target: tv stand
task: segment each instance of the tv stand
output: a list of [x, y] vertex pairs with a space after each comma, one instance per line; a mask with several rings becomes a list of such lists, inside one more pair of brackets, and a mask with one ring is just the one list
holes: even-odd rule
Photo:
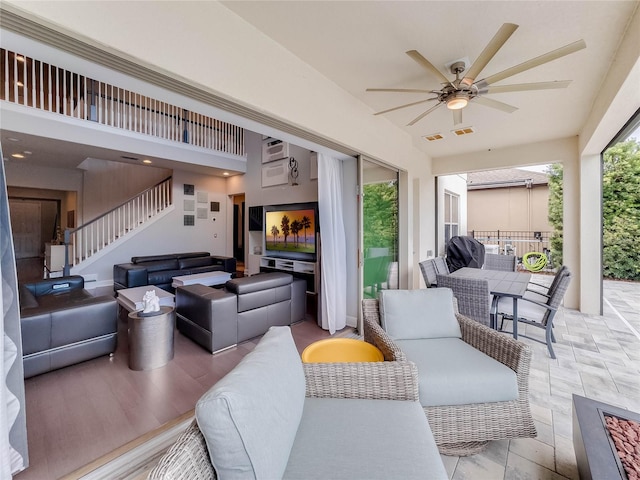
[[260, 257], [260, 272], [272, 272], [277, 271], [289, 273], [296, 278], [300, 278], [305, 280], [307, 284], [307, 306], [308, 312], [312, 313], [319, 320], [319, 298], [320, 286], [317, 262], [306, 261], [266, 256]]

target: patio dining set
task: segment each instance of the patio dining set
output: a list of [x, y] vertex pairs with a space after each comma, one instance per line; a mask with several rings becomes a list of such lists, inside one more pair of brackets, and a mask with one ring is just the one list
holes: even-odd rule
[[[442, 257], [424, 260], [419, 265], [427, 288], [440, 287], [450, 288], [454, 293], [460, 313], [495, 330], [504, 331], [505, 320], [512, 321], [512, 335], [517, 340], [519, 335], [546, 344], [551, 358], [556, 358], [553, 348], [555, 341], [553, 333], [553, 319], [570, 284], [572, 276], [567, 266], [560, 266], [549, 287], [531, 281], [531, 272], [517, 271], [517, 256], [487, 253], [481, 261], [476, 263], [476, 267], [467, 266], [455, 269]], [[517, 332], [519, 323], [544, 329], [544, 339]]]

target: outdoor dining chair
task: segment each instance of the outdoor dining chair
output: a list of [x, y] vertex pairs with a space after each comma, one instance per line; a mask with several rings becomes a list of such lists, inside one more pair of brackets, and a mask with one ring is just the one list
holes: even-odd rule
[[490, 314], [492, 297], [490, 294], [487, 280], [466, 278], [447, 275], [442, 275], [438, 274], [436, 277], [438, 287], [446, 287], [451, 289], [456, 300], [460, 314], [464, 315], [488, 327], [491, 327]]
[[503, 255], [499, 254], [485, 253], [485, 262], [483, 268], [488, 270], [505, 271], [517, 271], [517, 257], [514, 255]]
[[437, 287], [437, 281], [436, 276], [437, 274], [435, 266], [434, 259], [428, 259], [423, 261], [419, 262], [419, 266], [424, 280], [427, 288]]
[[[546, 301], [542, 301], [530, 298], [524, 297], [518, 300], [518, 320], [513, 322], [513, 331], [514, 337], [518, 335], [542, 343], [546, 344], [551, 358], [556, 359], [552, 344], [556, 342], [553, 333], [553, 320], [556, 313], [571, 281], [572, 276], [569, 270], [565, 269], [558, 279], [554, 286], [553, 290], [549, 289], [549, 295]], [[504, 297], [498, 299], [496, 312], [501, 315], [503, 320], [508, 319], [513, 320], [513, 306], [512, 299]], [[543, 329], [545, 331], [544, 340], [535, 337], [528, 334], [520, 334], [517, 329], [519, 323], [521, 323]]]
[[525, 294], [523, 297], [544, 302], [551, 296], [551, 294], [555, 289], [559, 280], [568, 270], [567, 266], [563, 265], [558, 270], [549, 286], [544, 285], [536, 282], [530, 281]]
[[444, 256], [439, 256], [434, 259], [434, 264], [436, 271], [437, 274], [444, 275], [449, 275], [450, 271]]

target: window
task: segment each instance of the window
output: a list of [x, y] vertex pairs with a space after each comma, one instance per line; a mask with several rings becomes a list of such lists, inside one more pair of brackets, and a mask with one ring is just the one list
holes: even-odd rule
[[459, 196], [455, 194], [445, 191], [444, 196], [444, 235], [445, 245], [448, 245], [449, 240], [454, 236], [459, 235]]

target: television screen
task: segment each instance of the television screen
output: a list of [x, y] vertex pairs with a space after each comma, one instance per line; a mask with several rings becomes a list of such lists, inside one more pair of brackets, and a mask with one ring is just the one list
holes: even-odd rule
[[267, 253], [278, 254], [295, 258], [302, 258], [306, 256], [315, 257], [316, 251], [316, 210], [311, 208], [290, 209], [282, 205], [279, 209], [265, 210], [265, 246]]

